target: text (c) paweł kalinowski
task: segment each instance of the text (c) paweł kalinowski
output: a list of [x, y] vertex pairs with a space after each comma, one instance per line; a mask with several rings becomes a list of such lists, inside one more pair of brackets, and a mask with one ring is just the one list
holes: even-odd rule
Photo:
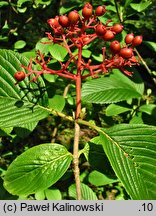
[[52, 211], [103, 211], [104, 209], [103, 203], [97, 204], [99, 203], [89, 204], [72, 204], [68, 203], [60, 204], [58, 201], [57, 203], [53, 203], [39, 204], [33, 204], [21, 203], [20, 206], [20, 211]]

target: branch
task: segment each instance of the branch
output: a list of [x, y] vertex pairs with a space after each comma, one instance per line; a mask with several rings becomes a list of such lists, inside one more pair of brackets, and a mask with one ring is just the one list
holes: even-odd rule
[[[52, 115], [57, 116], [63, 118], [63, 119], [71, 122], [75, 122], [75, 120], [72, 116], [68, 116], [61, 112], [55, 111], [56, 110], [51, 110], [47, 108], [48, 111], [51, 112]], [[97, 126], [96, 125], [89, 122], [81, 119], [77, 119], [77, 121], [76, 121], [78, 124], [87, 126], [97, 131], [97, 132], [101, 132], [101, 128]]]
[[119, 18], [120, 22], [124, 22], [123, 21], [121, 14], [120, 15], [118, 5], [116, 0], [114, 0], [117, 13], [117, 14]]
[[152, 73], [150, 69], [144, 60], [141, 56], [137, 49], [135, 47], [135, 51], [137, 54], [142, 63], [150, 75], [152, 75]]
[[79, 124], [75, 121], [75, 129], [74, 140], [73, 155], [73, 167], [75, 179], [76, 188], [77, 200], [81, 200], [81, 195], [80, 180], [80, 176], [79, 161], [79, 153], [78, 155], [79, 149], [79, 142], [80, 132], [80, 128]]

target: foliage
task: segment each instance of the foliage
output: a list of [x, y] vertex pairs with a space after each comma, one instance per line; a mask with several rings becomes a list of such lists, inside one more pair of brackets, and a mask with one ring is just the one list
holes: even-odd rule
[[[75, 156], [73, 150], [75, 141], [74, 117], [77, 106], [76, 99], [77, 88], [75, 81], [58, 76], [57, 71], [61, 70], [62, 65], [71, 72], [71, 77], [75, 76], [77, 69], [72, 60], [67, 49], [59, 44], [53, 43], [49, 34], [45, 35], [49, 28], [46, 24], [46, 20], [58, 14], [66, 14], [75, 9], [82, 13], [83, 1], [57, 1], [52, 0], [40, 1], [19, 0], [17, 1], [2, 1], [0, 5], [3, 15], [0, 39], [2, 43], [0, 51], [0, 173], [0, 199], [29, 199], [44, 200], [77, 199], [77, 184], [75, 184], [73, 169], [73, 161]], [[123, 74], [119, 68], [110, 68], [104, 75], [100, 73], [98, 78], [88, 76], [89, 71], [84, 69], [81, 94], [82, 104], [81, 112], [76, 121], [81, 127], [79, 144], [78, 161], [79, 159], [81, 196], [82, 200], [113, 199], [140, 199], [144, 200], [156, 199], [156, 171], [155, 167], [156, 159], [156, 127], [155, 66], [154, 62], [155, 58], [156, 44], [154, 40], [155, 28], [154, 24], [155, 16], [154, 2], [141, 0], [112, 1], [102, 0], [102, 4], [106, 5], [107, 13], [97, 19], [104, 24], [111, 18], [113, 24], [121, 22], [124, 26], [122, 33], [114, 37], [125, 47], [124, 39], [126, 34], [132, 32], [143, 35], [144, 40], [142, 45], [135, 49], [135, 56], [140, 57], [140, 66], [126, 67], [126, 71], [134, 74], [130, 77]], [[105, 46], [109, 51], [110, 41], [104, 42], [100, 37], [83, 46], [82, 57], [86, 63], [91, 58], [94, 65], [102, 65], [103, 59], [101, 52], [101, 47]], [[37, 75], [38, 71], [42, 71], [42, 65], [33, 63], [41, 63], [43, 52], [49, 71], [55, 71], [54, 75], [43, 73]], [[15, 81], [14, 73], [23, 70], [27, 77], [21, 82]], [[76, 57], [80, 49], [72, 48], [72, 55]], [[92, 1], [94, 10], [98, 5], [98, 1]], [[111, 51], [107, 52], [107, 59], [111, 58]], [[41, 54], [36, 59], [36, 53], [39, 49]], [[6, 14], [6, 9], [14, 19], [12, 19]], [[56, 8], [55, 12], [51, 13], [52, 6]], [[152, 57], [149, 63], [148, 52]], [[154, 18], [148, 21], [151, 16]]]

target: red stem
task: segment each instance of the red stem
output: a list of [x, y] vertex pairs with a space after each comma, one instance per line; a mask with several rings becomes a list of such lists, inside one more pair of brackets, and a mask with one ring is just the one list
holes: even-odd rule
[[81, 111], [81, 70], [82, 54], [82, 47], [80, 47], [78, 53], [78, 60], [77, 69], [76, 84], [76, 114], [75, 119], [78, 119], [80, 115]]

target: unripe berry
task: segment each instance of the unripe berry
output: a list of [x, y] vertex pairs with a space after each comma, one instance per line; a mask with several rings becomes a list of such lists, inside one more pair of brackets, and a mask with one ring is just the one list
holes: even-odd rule
[[89, 19], [91, 17], [93, 9], [91, 4], [90, 3], [86, 3], [83, 8], [82, 10], [82, 14], [85, 19]]
[[142, 43], [143, 37], [141, 36], [138, 36], [134, 37], [134, 38], [132, 42], [133, 47], [134, 46], [138, 46]]
[[18, 71], [14, 74], [14, 78], [18, 81], [21, 81], [25, 79], [25, 73], [22, 71]]
[[106, 12], [105, 6], [98, 6], [95, 11], [95, 15], [97, 16], [101, 16], [104, 15], [105, 11]]
[[119, 54], [124, 58], [131, 58], [133, 55], [133, 50], [130, 48], [125, 47], [121, 49]]
[[57, 20], [58, 19], [52, 18], [50, 19], [48, 19], [47, 22], [51, 27], [52, 28], [58, 28], [56, 27], [60, 26]]
[[63, 15], [59, 17], [59, 22], [62, 27], [68, 27], [69, 25], [69, 20], [67, 16]]
[[111, 41], [110, 48], [113, 53], [119, 53], [121, 49], [120, 43], [116, 40], [112, 42]]
[[59, 16], [57, 14], [55, 17], [55, 21], [56, 19], [59, 23]]
[[123, 29], [123, 25], [119, 24], [114, 24], [116, 25], [112, 26], [111, 30], [117, 34], [121, 33]]
[[87, 44], [89, 42], [90, 38], [91, 37], [87, 36], [82, 39], [84, 44]]
[[106, 32], [106, 27], [102, 24], [98, 24], [96, 27], [95, 31], [98, 36], [103, 36]]
[[112, 31], [111, 30], [107, 30], [105, 34], [104, 33], [103, 38], [105, 41], [109, 41], [113, 39], [114, 37], [114, 35]]
[[75, 10], [73, 11], [71, 11], [68, 15], [68, 17], [70, 24], [74, 24], [73, 25], [77, 23], [79, 19], [79, 15], [77, 11]]
[[125, 43], [127, 44], [131, 44], [134, 38], [134, 34], [132, 33], [128, 34], [127, 34], [125, 38]]

